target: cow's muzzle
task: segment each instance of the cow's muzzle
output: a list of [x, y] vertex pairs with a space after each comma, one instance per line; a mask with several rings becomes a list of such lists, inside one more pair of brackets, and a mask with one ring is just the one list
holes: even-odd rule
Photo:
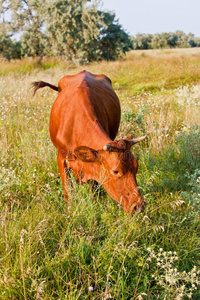
[[138, 214], [144, 211], [146, 206], [146, 202], [144, 200], [142, 205], [136, 205], [134, 208], [135, 215], [136, 214]]

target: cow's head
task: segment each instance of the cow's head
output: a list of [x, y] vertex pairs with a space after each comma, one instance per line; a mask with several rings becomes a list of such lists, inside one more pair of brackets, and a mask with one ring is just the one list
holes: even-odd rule
[[144, 211], [146, 203], [142, 198], [136, 180], [136, 175], [138, 168], [138, 164], [137, 159], [132, 155], [131, 148], [134, 144], [143, 140], [147, 136], [144, 136], [139, 138], [133, 139], [113, 141], [106, 145], [101, 150], [95, 150], [85, 146], [77, 147], [74, 151], [73, 157], [68, 158], [68, 165], [74, 170], [75, 176], [83, 182], [85, 182], [92, 179], [102, 184], [111, 197], [121, 204], [126, 212], [133, 214], [134, 212], [139, 213]]

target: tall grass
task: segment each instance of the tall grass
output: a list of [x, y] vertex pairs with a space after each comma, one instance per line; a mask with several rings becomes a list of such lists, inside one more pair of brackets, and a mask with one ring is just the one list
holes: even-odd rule
[[199, 53], [176, 51], [167, 53], [155, 51], [130, 52], [124, 60], [88, 65], [83, 68], [95, 73], [104, 73], [112, 79], [115, 90], [121, 100], [122, 110], [122, 120], [118, 137], [127, 137], [133, 135], [148, 134], [147, 140], [133, 149], [133, 153], [139, 160], [138, 181], [147, 204], [145, 213], [135, 216], [129, 215], [98, 186], [94, 198], [90, 192], [89, 183], [79, 187], [73, 177], [68, 212], [63, 199], [63, 190], [56, 162], [56, 152], [49, 138], [48, 127], [49, 112], [57, 93], [47, 89], [40, 90], [33, 98], [29, 86], [32, 81], [43, 80], [56, 84], [63, 75], [76, 73], [83, 69], [54, 60], [45, 62], [48, 67], [36, 65], [32, 61], [5, 63], [1, 62], [0, 98], [0, 146], [1, 152], [0, 169], [0, 299], [152, 299], [199, 299], [200, 291], [200, 224], [199, 219], [200, 205], [199, 201], [200, 159], [200, 123], [199, 114], [200, 86]]

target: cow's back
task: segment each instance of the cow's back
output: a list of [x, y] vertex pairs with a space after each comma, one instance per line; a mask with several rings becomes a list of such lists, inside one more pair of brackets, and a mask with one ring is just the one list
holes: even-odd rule
[[117, 134], [120, 122], [121, 113], [120, 104], [119, 100], [112, 87], [111, 82], [108, 78], [103, 75], [98, 77], [96, 77], [94, 81], [90, 76], [87, 80], [87, 85], [89, 88], [90, 96], [94, 109], [96, 115], [101, 125], [111, 139], [114, 140]]
[[[109, 138], [114, 139], [117, 133], [119, 126], [121, 113], [119, 100], [112, 87], [110, 79], [104, 75], [94, 75], [88, 72], [84, 71], [78, 74], [70, 76], [71, 75], [64, 76], [59, 82], [59, 88], [61, 91], [53, 105], [50, 120], [50, 132], [53, 143], [56, 145], [56, 141], [70, 145], [66, 148], [73, 148], [79, 144], [87, 145], [87, 141], [90, 141], [90, 145], [97, 139], [106, 134]], [[94, 147], [97, 146], [96, 141]]]

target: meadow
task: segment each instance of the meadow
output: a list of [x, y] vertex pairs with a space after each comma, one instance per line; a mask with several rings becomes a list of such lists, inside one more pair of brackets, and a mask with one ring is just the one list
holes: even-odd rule
[[[44, 59], [40, 62], [35, 59], [25, 59], [21, 61], [0, 61], [0, 223], [0, 299], [48, 300], [53, 299], [67, 300], [86, 299], [118, 299], [149, 300], [200, 299], [200, 48], [188, 49], [132, 51], [120, 60], [113, 62], [101, 62], [79, 67], [62, 59]], [[122, 111], [121, 124], [118, 137], [129, 138], [132, 133], [135, 137], [147, 134], [147, 140], [133, 147], [133, 152], [139, 161], [139, 169], [137, 177], [143, 197], [147, 203], [146, 210], [141, 214], [132, 216], [124, 212], [122, 208], [116, 201], [112, 200], [102, 188], [98, 187], [95, 194], [96, 202], [91, 194], [89, 184], [79, 186], [72, 177], [73, 188], [70, 193], [69, 208], [67, 214], [63, 196], [63, 189], [56, 162], [56, 151], [50, 139], [48, 130], [49, 114], [57, 93], [47, 88], [41, 90], [33, 97], [30, 85], [32, 81], [43, 80], [56, 85], [60, 78], [67, 74], [76, 74], [84, 69], [97, 74], [105, 74], [111, 78], [113, 86], [121, 101]]]

